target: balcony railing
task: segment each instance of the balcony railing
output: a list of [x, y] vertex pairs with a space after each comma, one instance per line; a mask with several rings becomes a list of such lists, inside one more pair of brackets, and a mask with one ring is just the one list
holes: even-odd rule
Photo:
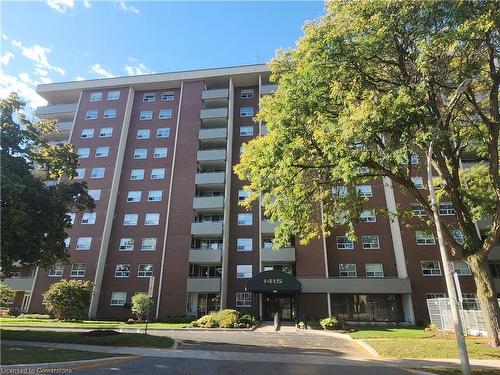
[[214, 278], [201, 278], [189, 276], [187, 280], [186, 291], [189, 292], [210, 293], [213, 292], [220, 292], [221, 286], [221, 281], [220, 277]]

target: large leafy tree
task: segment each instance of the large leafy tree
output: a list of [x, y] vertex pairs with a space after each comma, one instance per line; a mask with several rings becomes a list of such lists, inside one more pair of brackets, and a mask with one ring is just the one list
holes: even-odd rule
[[[298, 235], [304, 243], [343, 222], [352, 237], [361, 211], [368, 207], [368, 202], [349, 188], [347, 195], [339, 186], [355, 186], [380, 177], [389, 179], [421, 205], [427, 215], [425, 219], [413, 218], [414, 224], [432, 230], [435, 224], [427, 191], [417, 188], [411, 179], [418, 167], [411, 162], [415, 154], [424, 156], [432, 140], [434, 148], [432, 163], [435, 175], [444, 184], [437, 198], [454, 203], [457, 221], [441, 220], [445, 238], [451, 252], [465, 259], [472, 269], [491, 345], [499, 346], [499, 311], [495, 288], [486, 259], [500, 237], [500, 192], [499, 159], [500, 10], [494, 1], [377, 1], [337, 1], [326, 3], [326, 14], [319, 20], [305, 24], [304, 33], [294, 50], [280, 51], [271, 63], [272, 79], [280, 85], [274, 96], [263, 99], [258, 119], [267, 123], [269, 134], [254, 140], [244, 147], [241, 163], [234, 169], [241, 179], [249, 181], [248, 189], [252, 191], [245, 204], [249, 204], [261, 194], [266, 214], [281, 223], [276, 232], [277, 245], [286, 243], [291, 235]], [[474, 223], [488, 216], [492, 222], [486, 232], [479, 234]], [[480, 161], [467, 169], [460, 168], [463, 159]], [[394, 213], [409, 218], [408, 208], [401, 207]], [[460, 229], [464, 237], [463, 243], [454, 235], [454, 229]], [[323, 221], [317, 220], [319, 204], [323, 205]]]
[[75, 182], [68, 179], [74, 177], [78, 162], [78, 158], [70, 144], [51, 145], [45, 140], [46, 135], [57, 131], [55, 122], [51, 121], [30, 122], [22, 112], [24, 104], [14, 93], [0, 101], [1, 137], [1, 249], [1, 267], [2, 277], [7, 277], [17, 266], [40, 266], [46, 268], [53, 266], [57, 261], [65, 261], [68, 257], [68, 251], [64, 241], [67, 236], [65, 230], [71, 227], [71, 222], [67, 212], [75, 210], [90, 210], [94, 208], [93, 199], [86, 193], [86, 184], [82, 182]]

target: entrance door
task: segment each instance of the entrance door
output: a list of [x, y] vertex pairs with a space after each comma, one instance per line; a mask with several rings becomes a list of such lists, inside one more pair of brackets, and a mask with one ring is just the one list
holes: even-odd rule
[[281, 320], [288, 321], [295, 321], [296, 317], [296, 297], [291, 295], [263, 294], [263, 320], [273, 320], [276, 312], [278, 313]]

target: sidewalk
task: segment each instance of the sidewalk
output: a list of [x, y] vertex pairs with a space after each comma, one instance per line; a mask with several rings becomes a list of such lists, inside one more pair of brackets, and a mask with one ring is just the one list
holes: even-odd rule
[[[159, 357], [214, 360], [220, 360], [250, 362], [270, 362], [323, 365], [346, 365], [348, 366], [371, 365], [406, 368], [431, 367], [459, 367], [459, 359], [394, 359], [339, 357], [310, 354], [260, 353], [262, 352], [237, 352], [219, 351], [172, 349], [140, 348], [132, 347], [111, 347], [87, 345], [60, 343], [30, 342], [9, 340], [3, 340], [2, 343], [11, 345], [30, 346], [43, 346], [64, 349], [70, 349], [104, 353], [121, 354], [125, 354], [146, 357]], [[471, 365], [477, 367], [492, 368], [496, 369], [500, 368], [500, 360], [471, 360]]]

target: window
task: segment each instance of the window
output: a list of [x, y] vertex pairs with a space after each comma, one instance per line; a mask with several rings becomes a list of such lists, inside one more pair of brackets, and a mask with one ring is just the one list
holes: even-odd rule
[[456, 275], [465, 276], [470, 276], [471, 274], [471, 270], [467, 263], [466, 262], [462, 260], [457, 260], [459, 261], [455, 261], [451, 262], [453, 263], [454, 271], [458, 274]]
[[411, 205], [410, 203], [410, 208], [415, 216], [420, 217], [422, 217], [426, 215], [425, 211], [421, 205], [417, 203], [412, 203]]
[[92, 237], [80, 237], [77, 239], [76, 250], [89, 250], [91, 246], [92, 241]]
[[118, 100], [120, 96], [120, 91], [109, 91], [107, 95], [107, 100], [109, 101]]
[[85, 128], [87, 129], [82, 129], [81, 134], [81, 138], [84, 139], [88, 139], [93, 138], [94, 133], [94, 129], [92, 128]]
[[67, 213], [65, 214], [69, 217], [71, 224], [72, 225], [73, 225], [75, 221], [76, 213]]
[[170, 136], [170, 128], [158, 128], [156, 134], [156, 138], [166, 138]]
[[243, 190], [239, 190], [238, 193], [238, 201], [242, 201], [246, 199], [248, 197], [249, 193], [248, 191]]
[[237, 265], [236, 276], [238, 278], [251, 278], [252, 276], [252, 265]]
[[77, 264], [72, 264], [70, 273], [70, 277], [84, 277], [85, 275], [85, 264], [79, 263], [75, 263]]
[[221, 240], [211, 240], [205, 239], [207, 240], [201, 240], [200, 243], [199, 248], [203, 250], [222, 250], [223, 246], [223, 241]]
[[415, 165], [419, 163], [419, 159], [418, 155], [414, 154], [411, 154], [410, 157], [410, 164], [411, 164]]
[[111, 119], [116, 118], [117, 110], [115, 109], [106, 109], [104, 112], [103, 118], [106, 119]]
[[91, 110], [87, 111], [85, 116], [85, 120], [94, 120], [98, 118], [98, 111], [96, 110]]
[[154, 151], [153, 158], [165, 158], [167, 157], [168, 149], [167, 147], [161, 147], [157, 148], [154, 148]]
[[254, 132], [254, 127], [252, 126], [241, 126], [240, 129], [240, 136], [252, 136]]
[[238, 213], [237, 221], [238, 225], [243, 226], [253, 225], [252, 224], [252, 213], [240, 213], [239, 215]]
[[141, 251], [154, 251], [156, 248], [157, 239], [155, 238], [143, 238], [142, 240], [141, 247]]
[[368, 174], [370, 170], [369, 169], [369, 168], [365, 166], [362, 166], [358, 168], [358, 173], [362, 175], [364, 175]]
[[141, 198], [141, 191], [129, 191], [127, 195], [127, 202], [140, 202]]
[[420, 231], [416, 231], [416, 241], [417, 245], [435, 245], [435, 238], [433, 233], [432, 232]]
[[426, 299], [432, 299], [443, 298], [447, 298], [447, 294], [445, 293], [426, 293]]
[[115, 306], [121, 306], [125, 305], [127, 297], [127, 293], [125, 292], [112, 292], [110, 305]]
[[92, 189], [87, 191], [90, 196], [96, 201], [100, 200], [101, 192], [101, 190], [99, 189]]
[[95, 93], [91, 93], [90, 97], [90, 101], [92, 102], [101, 101], [102, 99], [102, 92], [93, 92]]
[[446, 202], [444, 203], [440, 203], [439, 206], [439, 215], [444, 216], [456, 215], [455, 214], [455, 212], [453, 204], [450, 202]]
[[423, 178], [420, 176], [414, 176], [416, 177], [411, 177], [411, 180], [414, 185], [417, 189], [424, 189], [424, 185]]
[[500, 278], [500, 263], [490, 263], [489, 265], [491, 273], [493, 278]]
[[77, 168], [76, 171], [75, 179], [80, 180], [85, 178], [85, 173], [86, 169], [84, 168]]
[[240, 117], [252, 117], [253, 115], [253, 107], [244, 107], [240, 108]]
[[143, 95], [143, 102], [155, 102], [155, 93], [148, 93]]
[[237, 251], [252, 251], [253, 246], [252, 242], [252, 238], [238, 238], [237, 241]]
[[131, 171], [130, 180], [143, 180], [144, 178], [144, 169], [132, 169]]
[[109, 147], [105, 146], [106, 147], [102, 146], [104, 147], [97, 147], [96, 150], [95, 157], [98, 158], [103, 157], [107, 157], [109, 154]]
[[378, 263], [374, 263], [370, 264], [365, 264], [365, 267], [366, 277], [384, 277], [383, 266], [382, 264]]
[[165, 173], [165, 168], [153, 168], [151, 172], [151, 179], [154, 180], [160, 179], [164, 179]]
[[150, 129], [139, 129], [137, 132], [137, 139], [149, 139], [150, 137]]
[[421, 265], [422, 275], [427, 276], [440, 276], [441, 274], [440, 263], [437, 261], [421, 261]]
[[137, 160], [138, 159], [146, 159], [147, 157], [147, 149], [143, 148], [144, 149], [135, 149], [134, 152], [133, 158]]
[[361, 213], [360, 218], [360, 222], [376, 222], [376, 219], [375, 210], [371, 209], [372, 210], [366, 210]]
[[363, 150], [365, 146], [363, 141], [354, 141], [349, 143], [349, 148], [354, 151], [359, 151]]
[[158, 213], [146, 213], [145, 218], [144, 225], [159, 225], [160, 214]]
[[357, 277], [356, 264], [339, 264], [339, 276], [342, 277]]
[[133, 251], [135, 240], [132, 238], [121, 238], [120, 241], [119, 250], [122, 251]]
[[162, 95], [161, 100], [164, 101], [173, 101], [174, 99], [174, 93], [172, 92], [162, 92]]
[[107, 128], [101, 128], [100, 130], [99, 137], [104, 138], [112, 137], [113, 129], [114, 128], [109, 127], [105, 127]]
[[140, 120], [151, 120], [153, 115], [153, 111], [141, 111], [140, 114]]
[[51, 277], [62, 277], [64, 269], [65, 268], [61, 265], [56, 265], [48, 271], [48, 276]]
[[341, 198], [345, 197], [348, 195], [348, 191], [346, 186], [340, 185], [342, 186], [336, 186], [332, 188], [332, 193], [334, 197]]
[[159, 111], [159, 119], [170, 119], [172, 116], [172, 109], [163, 109]]
[[90, 149], [91, 148], [78, 148], [76, 152], [79, 158], [87, 158], [89, 157]]
[[96, 217], [96, 213], [94, 212], [87, 212], [82, 214], [81, 224], [95, 224]]
[[452, 230], [451, 233], [456, 242], [461, 245], [464, 243], [464, 236], [462, 231], [458, 229], [454, 229], [456, 230]]
[[252, 89], [245, 89], [241, 91], [241, 97], [242, 99], [246, 99], [253, 98], [254, 96], [254, 90]]
[[251, 307], [252, 299], [252, 293], [244, 292], [237, 292], [236, 295], [236, 307]]
[[65, 237], [64, 243], [66, 248], [69, 248], [71, 240], [70, 236], [69, 238], [68, 236], [66, 239]]
[[138, 222], [138, 214], [124, 214], [123, 225], [126, 226], [136, 226]]
[[138, 268], [138, 277], [149, 277], [153, 276], [153, 264], [140, 264]]
[[115, 270], [115, 277], [121, 278], [125, 278], [130, 276], [130, 265], [128, 264], [117, 264]]
[[353, 241], [346, 236], [338, 236], [336, 237], [337, 249], [352, 249], [354, 248], [353, 243]]
[[162, 190], [153, 190], [148, 192], [148, 201], [151, 202], [158, 202], [162, 200]]
[[98, 168], [93, 168], [91, 172], [91, 179], [100, 179], [104, 178], [105, 170], [105, 168], [100, 167]]
[[363, 235], [365, 236], [361, 236], [363, 249], [379, 249], [380, 247], [379, 240], [379, 236], [377, 235]]
[[370, 185], [361, 185], [356, 187], [356, 191], [358, 196], [361, 197], [372, 197], [373, 195], [372, 190], [372, 186]]

